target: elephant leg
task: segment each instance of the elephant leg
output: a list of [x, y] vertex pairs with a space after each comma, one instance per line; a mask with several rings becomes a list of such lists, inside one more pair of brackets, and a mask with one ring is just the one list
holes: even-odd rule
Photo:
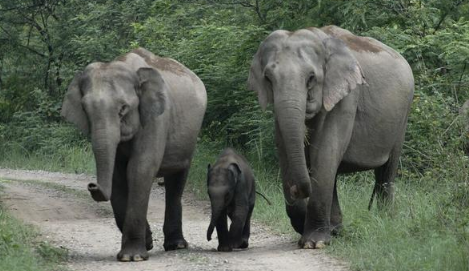
[[[123, 160], [116, 160], [114, 169], [112, 191], [111, 204], [116, 222], [117, 225], [120, 231], [123, 232], [126, 211], [128, 199], [127, 174], [127, 161]], [[148, 221], [146, 223], [146, 233], [145, 237], [146, 241], [146, 249], [150, 251], [153, 247], [152, 233]]]
[[314, 195], [309, 197], [305, 220], [304, 231], [301, 238], [298, 243], [301, 248], [321, 248], [330, 243], [331, 237], [331, 217], [334, 187], [334, 176], [329, 176], [323, 170], [319, 170], [318, 174], [313, 175], [312, 188]]
[[332, 203], [330, 221], [331, 228], [331, 232], [334, 236], [338, 234], [342, 228], [342, 214], [339, 203], [337, 192], [337, 176], [336, 176], [333, 194], [333, 198]]
[[249, 211], [249, 207], [247, 206], [236, 206], [234, 211], [230, 218], [232, 222], [230, 226], [229, 234], [231, 246], [234, 248], [240, 248], [243, 242], [243, 234], [245, 226]]
[[283, 139], [278, 126], [278, 122], [275, 121], [276, 128], [275, 129], [275, 137], [280, 167], [283, 184], [284, 195], [285, 199], [286, 209], [287, 214], [295, 231], [301, 234], [303, 233], [306, 211], [306, 200], [295, 200], [291, 198], [290, 190], [290, 186], [286, 181], [291, 181], [289, 177], [288, 168], [288, 162], [286, 159], [287, 155], [286, 153], [285, 146], [283, 146]]
[[246, 218], [246, 222], [245, 222], [243, 231], [242, 236], [242, 241], [240, 245], [239, 244], [239, 248], [243, 249], [248, 248], [249, 244], [250, 230], [250, 226], [251, 218], [254, 206], [251, 206], [249, 210]]
[[[311, 131], [311, 146], [309, 147], [310, 159], [310, 171], [312, 194], [308, 200], [305, 222], [304, 231], [298, 245], [303, 248], [321, 248], [330, 243], [331, 237], [331, 221], [334, 223], [339, 223], [341, 217], [336, 188], [336, 177], [338, 169], [351, 138], [354, 122], [356, 108], [351, 104], [344, 103], [326, 115], [319, 116], [314, 128]], [[343, 109], [347, 109], [348, 113], [344, 113]]]
[[388, 160], [384, 165], [380, 167], [375, 169], [375, 183], [374, 192], [376, 196], [378, 209], [382, 210], [393, 203], [394, 187], [394, 180], [396, 176], [398, 167], [400, 153], [401, 151], [401, 146], [400, 146], [392, 151]]
[[151, 159], [145, 160], [138, 158], [129, 161], [127, 169], [127, 180], [128, 194], [126, 211], [124, 223], [121, 250], [117, 256], [118, 260], [123, 261], [140, 261], [148, 259], [149, 256], [147, 250], [148, 246], [147, 239], [149, 234], [151, 234], [147, 220], [148, 205], [152, 183], [152, 177], [156, 174], [155, 169], [159, 168], [159, 163], [154, 163], [152, 168]]
[[226, 252], [232, 251], [232, 246], [230, 241], [230, 237], [228, 229], [227, 220], [227, 214], [226, 210], [222, 210], [224, 211], [220, 214], [218, 221], [217, 219], [216, 225], [217, 235], [219, 243], [217, 250], [219, 251]]
[[181, 202], [182, 196], [188, 173], [188, 169], [175, 174], [167, 176], [164, 179], [166, 194], [165, 200], [166, 204], [165, 211], [165, 216], [163, 229], [164, 235], [164, 248], [166, 251], [180, 249], [184, 249], [188, 247], [188, 242], [184, 239], [182, 229], [182, 207]]

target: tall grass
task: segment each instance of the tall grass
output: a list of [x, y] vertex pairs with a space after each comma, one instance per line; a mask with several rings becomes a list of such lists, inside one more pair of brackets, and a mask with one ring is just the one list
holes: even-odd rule
[[0, 158], [0, 167], [4, 168], [36, 170], [42, 170], [58, 172], [77, 173], [86, 173], [91, 174], [95, 172], [95, 164], [93, 154], [91, 150], [91, 146], [87, 144], [80, 146], [67, 145], [63, 146], [56, 146], [54, 152], [38, 150], [36, 151], [29, 151], [16, 144], [9, 144], [7, 145], [3, 145]]

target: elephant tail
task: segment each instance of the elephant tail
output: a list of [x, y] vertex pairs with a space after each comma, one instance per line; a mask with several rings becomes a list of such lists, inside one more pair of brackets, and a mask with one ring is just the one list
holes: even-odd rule
[[268, 205], [272, 205], [271, 201], [264, 195], [261, 193], [257, 191], [256, 190], [256, 194], [260, 195], [261, 196], [265, 199], [268, 204]]
[[373, 189], [372, 194], [368, 205], [368, 209], [370, 212], [373, 203], [377, 188], [378, 184], [376, 182], [375, 185]]
[[211, 222], [207, 231], [207, 241], [211, 241], [212, 237], [211, 237], [214, 230], [214, 224], [212, 223]]

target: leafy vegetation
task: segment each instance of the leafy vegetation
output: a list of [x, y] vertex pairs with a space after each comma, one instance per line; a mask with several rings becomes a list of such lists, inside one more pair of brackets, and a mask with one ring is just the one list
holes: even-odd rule
[[191, 175], [191, 189], [205, 196], [205, 172], [207, 163], [213, 161], [223, 147], [229, 145], [242, 150], [254, 165], [261, 190], [274, 200], [274, 207], [267, 207], [260, 199], [255, 211], [257, 219], [265, 222], [283, 220], [281, 232], [291, 232], [285, 213], [280, 189], [273, 134], [272, 111], [261, 112], [254, 94], [245, 88], [250, 62], [260, 42], [274, 29], [292, 30], [308, 26], [338, 25], [358, 34], [374, 37], [400, 52], [409, 61], [414, 73], [416, 89], [397, 180], [396, 209], [391, 215], [366, 211], [366, 195], [371, 193], [371, 176], [367, 173], [341, 177], [340, 196], [345, 216], [345, 231], [327, 251], [345, 259], [357, 270], [467, 270], [469, 250], [469, 200], [468, 159], [464, 153], [469, 138], [465, 129], [467, 121], [459, 116], [459, 108], [469, 96], [469, 4], [467, 0], [360, 0], [354, 1], [334, 0], [93, 0], [84, 2], [76, 0], [0, 0], [0, 165], [6, 167], [24, 167], [77, 172], [92, 172], [94, 168], [89, 142], [72, 127], [63, 123], [59, 115], [62, 97], [74, 73], [93, 61], [108, 61], [134, 47], [142, 46], [159, 55], [175, 58], [195, 72], [204, 82], [208, 90], [209, 103]]

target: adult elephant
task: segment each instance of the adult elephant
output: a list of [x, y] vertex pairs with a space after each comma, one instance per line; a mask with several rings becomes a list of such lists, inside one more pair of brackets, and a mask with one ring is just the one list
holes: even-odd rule
[[344, 29], [334, 26], [328, 26], [321, 28], [309, 28], [292, 32], [280, 30], [271, 33], [261, 44], [252, 61], [247, 87], [257, 92], [260, 105], [264, 108], [272, 102], [275, 115], [275, 134], [281, 171], [287, 213], [295, 230], [302, 235], [298, 245], [302, 248], [321, 248], [330, 242], [331, 232], [341, 226], [342, 216], [338, 199], [336, 181], [337, 174], [374, 169], [376, 180], [373, 195], [377, 195], [379, 207], [393, 199], [393, 184], [403, 143], [407, 120], [413, 97], [414, 81], [411, 69], [405, 59], [394, 50], [374, 39], [356, 36]]
[[95, 201], [111, 201], [116, 223], [122, 234], [122, 246], [116, 258], [121, 261], [138, 261], [148, 259], [148, 251], [153, 247], [150, 228], [146, 217], [153, 176], [165, 177], [166, 203], [164, 226], [164, 250], [174, 250], [188, 247], [183, 235], [181, 217], [182, 213], [181, 198], [206, 107], [206, 93], [204, 85], [198, 77], [186, 67], [172, 59], [158, 57], [143, 48], [139, 48], [108, 63], [92, 63], [76, 75], [70, 85], [63, 101], [62, 114], [67, 120], [75, 124], [82, 132], [91, 136], [92, 147], [96, 161], [97, 183], [90, 183], [87, 188]]

